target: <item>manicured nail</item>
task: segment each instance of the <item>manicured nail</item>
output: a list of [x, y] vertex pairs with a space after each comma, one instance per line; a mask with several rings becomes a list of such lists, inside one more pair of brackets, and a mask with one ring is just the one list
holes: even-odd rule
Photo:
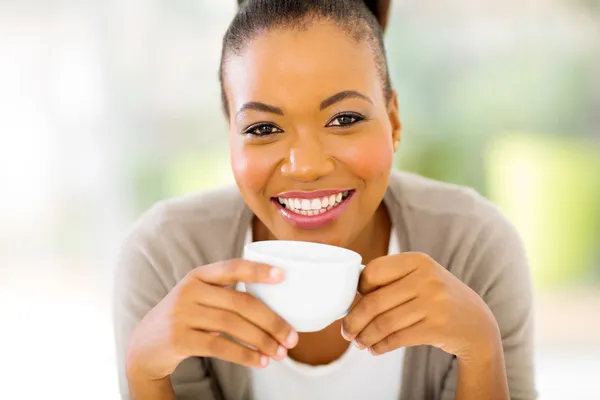
[[350, 341], [351, 340], [349, 336], [345, 331], [343, 326], [342, 324], [341, 330], [341, 334], [344, 339], [348, 341]]
[[352, 344], [357, 348], [360, 350], [364, 350], [365, 348], [365, 346], [364, 346], [355, 340], [351, 342], [353, 343]]
[[368, 351], [371, 355], [375, 356], [379, 355], [370, 347], [369, 346]]
[[268, 365], [269, 361], [269, 357], [268, 357], [264, 355], [260, 357], [260, 366], [262, 367], [266, 367]]
[[280, 360], [284, 358], [287, 354], [287, 350], [282, 346], [280, 346], [277, 348], [276, 355], [276, 359]]
[[284, 274], [282, 270], [278, 268], [272, 267], [269, 272], [269, 277], [272, 282], [278, 282], [282, 280], [284, 276]]
[[298, 335], [295, 330], [292, 330], [288, 336], [286, 340], [286, 345], [287, 343], [288, 347], [293, 347], [297, 344], [298, 340]]

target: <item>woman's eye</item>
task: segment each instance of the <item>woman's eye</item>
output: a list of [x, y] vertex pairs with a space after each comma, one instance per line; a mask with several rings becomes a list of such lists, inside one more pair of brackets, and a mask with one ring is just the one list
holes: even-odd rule
[[329, 122], [327, 126], [349, 126], [354, 124], [364, 119], [363, 117], [357, 114], [349, 113], [341, 114], [336, 116]]
[[282, 132], [282, 130], [271, 124], [259, 124], [249, 127], [243, 132], [248, 135], [255, 136], [267, 136], [273, 134]]

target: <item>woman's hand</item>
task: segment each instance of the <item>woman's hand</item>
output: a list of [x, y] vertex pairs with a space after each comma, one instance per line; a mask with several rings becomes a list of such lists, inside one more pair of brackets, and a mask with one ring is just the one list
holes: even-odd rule
[[458, 361], [458, 378], [456, 392], [456, 400], [489, 399], [507, 400], [509, 396], [501, 338], [498, 325], [490, 309], [476, 293], [428, 256], [421, 253], [405, 253], [397, 255], [382, 257], [371, 262], [362, 273], [358, 289], [363, 296], [344, 319], [341, 334], [361, 349], [368, 348], [372, 354], [379, 355], [401, 347], [424, 345], [434, 346], [456, 356]]
[[[225, 286], [241, 282], [276, 283], [283, 279], [283, 271], [267, 265], [237, 259], [198, 267], [186, 275], [140, 322], [131, 335], [127, 351], [127, 369], [138, 381], [141, 374], [145, 380], [159, 380], [171, 374], [179, 363], [189, 357], [212, 357], [251, 367], [265, 367], [270, 357], [281, 359], [285, 357], [288, 349], [296, 345], [298, 337], [290, 325], [259, 300], [250, 294], [236, 291]], [[219, 335], [223, 333], [255, 348], [250, 348]]]
[[496, 352], [503, 352], [498, 326], [492, 313], [485, 303], [475, 292], [428, 256], [421, 253], [404, 253], [379, 258], [370, 263], [362, 273], [359, 285], [359, 291], [363, 296], [343, 320], [342, 335], [348, 340], [353, 340], [355, 345], [361, 349], [368, 348], [372, 354], [379, 355], [401, 347], [421, 345], [432, 345], [456, 356], [460, 360], [469, 361], [493, 357]]

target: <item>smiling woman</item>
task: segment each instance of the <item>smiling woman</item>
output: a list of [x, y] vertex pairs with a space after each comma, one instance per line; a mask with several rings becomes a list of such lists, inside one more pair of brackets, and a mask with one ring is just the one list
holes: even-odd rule
[[[382, 36], [390, 1], [322, 0], [251, 0], [244, 2], [224, 37], [220, 73], [223, 107], [229, 126], [231, 165], [237, 185], [160, 203], [142, 217], [123, 247], [115, 290], [115, 318], [122, 396], [145, 399], [195, 398], [320, 399], [331, 398], [368, 399], [507, 399], [534, 399], [531, 298], [528, 267], [520, 241], [510, 223], [489, 203], [470, 190], [391, 170], [401, 134], [397, 96], [390, 83]], [[286, 278], [277, 267], [240, 260], [244, 245], [251, 241], [283, 240], [325, 243], [359, 252], [364, 265], [354, 302], [347, 315], [318, 332], [298, 332], [259, 299], [232, 286], [240, 282], [276, 284]]]
[[[340, 14], [341, 23], [316, 18], [299, 36], [297, 29], [274, 28], [248, 42], [249, 35], [242, 36], [247, 43], [235, 42], [240, 36], [226, 35], [224, 43], [222, 75], [224, 110], [229, 110], [231, 162], [234, 174], [244, 200], [257, 215], [257, 230], [266, 234], [266, 238], [274, 238], [316, 241], [348, 247], [374, 234], [373, 213], [386, 213], [381, 203], [393, 162], [393, 151], [400, 138], [400, 124], [395, 93], [388, 89], [384, 50], [378, 45], [380, 32], [373, 17], [358, 25], [350, 23], [357, 13], [350, 2], [340, 2], [349, 12]], [[281, 219], [282, 210], [272, 207], [272, 199], [282, 192], [291, 189], [305, 193], [304, 197], [311, 200], [321, 196], [314, 190], [353, 191], [346, 213], [354, 218], [336, 218], [337, 224], [314, 224], [319, 230], [295, 229], [311, 218]], [[260, 2], [250, 2], [247, 14], [253, 6], [260, 8]], [[236, 20], [245, 22], [243, 9]], [[278, 20], [265, 18], [264, 25]], [[256, 10], [255, 15], [264, 15], [263, 10]], [[313, 216], [314, 221], [324, 219], [320, 216]], [[290, 14], [290, 23], [295, 21]]]

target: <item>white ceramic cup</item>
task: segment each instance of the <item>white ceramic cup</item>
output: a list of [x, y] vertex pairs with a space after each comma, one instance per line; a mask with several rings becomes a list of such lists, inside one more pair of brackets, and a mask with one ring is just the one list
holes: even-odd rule
[[309, 242], [273, 240], [250, 243], [244, 247], [243, 258], [251, 261], [265, 263], [283, 270], [286, 278], [279, 284], [246, 284], [246, 290], [261, 300], [289, 323], [299, 332], [312, 332], [321, 330], [346, 315], [356, 295], [359, 277], [364, 267], [361, 265], [362, 257], [356, 252], [339, 247]]

